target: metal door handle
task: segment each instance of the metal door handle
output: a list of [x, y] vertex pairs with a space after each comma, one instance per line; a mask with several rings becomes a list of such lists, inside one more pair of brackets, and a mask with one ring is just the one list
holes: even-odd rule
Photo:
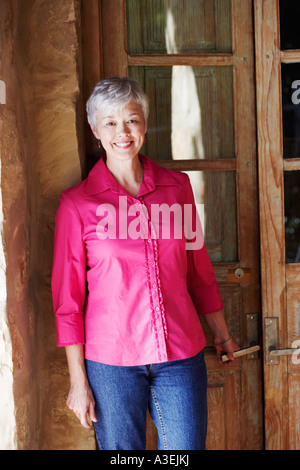
[[289, 356], [294, 354], [299, 355], [300, 353], [300, 348], [289, 348], [279, 349], [278, 347], [279, 343], [278, 339], [279, 333], [278, 335], [279, 327], [279, 317], [269, 317], [265, 319], [265, 360], [266, 364], [278, 364], [280, 356]]
[[296, 353], [300, 354], [300, 348], [294, 348], [278, 349], [271, 347], [269, 349], [269, 356], [273, 357], [282, 356], [292, 355], [295, 353]]

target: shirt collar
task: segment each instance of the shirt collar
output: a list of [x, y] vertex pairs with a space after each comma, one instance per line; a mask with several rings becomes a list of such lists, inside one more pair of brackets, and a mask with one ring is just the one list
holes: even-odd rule
[[[90, 172], [86, 180], [85, 191], [88, 195], [96, 194], [108, 190], [118, 193], [125, 193], [127, 194], [123, 187], [117, 182], [106, 166], [104, 158], [101, 158], [95, 165]], [[172, 178], [171, 178], [168, 170], [160, 166], [150, 159], [150, 158], [140, 154], [139, 157], [143, 165], [144, 171], [144, 176], [139, 193], [139, 197], [155, 190], [158, 185], [168, 185], [180, 184]]]

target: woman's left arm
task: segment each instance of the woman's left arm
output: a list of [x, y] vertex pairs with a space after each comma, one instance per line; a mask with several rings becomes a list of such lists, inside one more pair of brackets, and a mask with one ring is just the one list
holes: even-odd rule
[[195, 203], [193, 192], [190, 181], [186, 177], [186, 204], [192, 205], [192, 217], [185, 221], [190, 228], [190, 233], [194, 233], [195, 240], [199, 242], [194, 245], [193, 243], [188, 244], [187, 252], [187, 283], [188, 289], [198, 314], [204, 317], [212, 333], [219, 363], [223, 362], [221, 358], [222, 353], [226, 352], [229, 360], [225, 364], [230, 364], [234, 359], [233, 352], [240, 349], [236, 342], [232, 339], [230, 334], [222, 312], [223, 305], [218, 286], [215, 277], [213, 267], [205, 246], [201, 224]]
[[222, 358], [221, 360], [222, 353], [226, 352], [229, 360], [225, 364], [229, 364], [235, 360], [233, 353], [241, 348], [239, 346], [230, 335], [225, 319], [221, 310], [214, 313], [204, 315], [204, 317], [212, 334], [214, 343], [216, 350], [219, 363], [222, 363]]

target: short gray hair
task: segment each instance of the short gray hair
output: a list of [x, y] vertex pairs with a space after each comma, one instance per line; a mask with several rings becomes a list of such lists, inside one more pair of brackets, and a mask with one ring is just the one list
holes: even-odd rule
[[137, 81], [129, 77], [120, 78], [118, 77], [114, 77], [105, 79], [97, 83], [86, 104], [87, 118], [90, 125], [95, 129], [97, 125], [97, 112], [106, 113], [117, 107], [121, 108], [133, 100], [141, 106], [145, 121], [146, 124], [147, 122], [149, 111], [149, 99]]

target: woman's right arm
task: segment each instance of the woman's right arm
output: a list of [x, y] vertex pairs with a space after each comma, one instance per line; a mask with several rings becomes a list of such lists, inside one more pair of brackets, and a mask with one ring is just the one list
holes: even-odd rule
[[88, 383], [85, 367], [83, 346], [85, 336], [83, 316], [86, 297], [86, 259], [85, 246], [82, 235], [83, 229], [83, 224], [79, 213], [72, 198], [64, 192], [61, 197], [59, 207], [55, 219], [54, 250], [52, 276], [52, 290], [57, 332], [57, 345], [65, 348], [68, 362], [70, 378], [70, 389], [67, 401], [67, 405], [76, 415], [84, 427], [90, 427], [87, 417], [89, 415], [92, 421], [96, 421], [93, 395]]
[[90, 428], [91, 426], [88, 420], [88, 415], [93, 422], [97, 421], [95, 413], [95, 404], [92, 392], [88, 383], [84, 361], [83, 345], [80, 344], [76, 345], [65, 346], [70, 376], [70, 389], [67, 400], [67, 405], [75, 414], [85, 428]]

